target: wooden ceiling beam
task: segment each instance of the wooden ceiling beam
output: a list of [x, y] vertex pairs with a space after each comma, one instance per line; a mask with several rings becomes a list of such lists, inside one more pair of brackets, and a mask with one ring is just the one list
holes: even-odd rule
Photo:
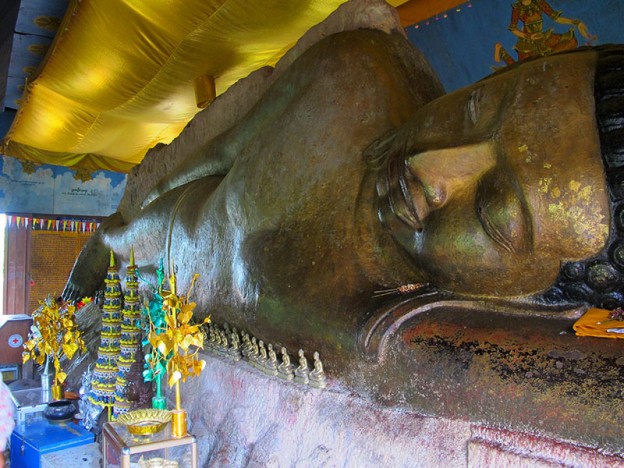
[[418, 23], [433, 17], [439, 14], [454, 8], [463, 3], [467, 3], [466, 0], [411, 0], [397, 7], [402, 26], [405, 27]]

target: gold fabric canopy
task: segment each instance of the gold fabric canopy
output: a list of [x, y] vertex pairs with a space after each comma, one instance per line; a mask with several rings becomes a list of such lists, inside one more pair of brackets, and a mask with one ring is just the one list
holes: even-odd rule
[[[345, 0], [316, 0], [294, 1], [272, 0], [71, 0], [62, 24], [40, 69], [27, 85], [16, 117], [0, 148], [3, 154], [40, 163], [56, 164], [89, 170], [102, 169], [125, 172], [141, 161], [148, 149], [159, 143], [169, 143], [176, 137], [199, 110], [196, 90], [200, 96], [223, 93], [232, 84], [262, 66], [274, 65], [305, 31], [323, 20]], [[403, 4], [406, 0], [389, 1], [394, 7]]]

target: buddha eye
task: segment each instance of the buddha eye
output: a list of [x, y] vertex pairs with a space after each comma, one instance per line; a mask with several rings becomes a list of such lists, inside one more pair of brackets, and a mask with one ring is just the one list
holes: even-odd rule
[[486, 235], [507, 251], [511, 253], [520, 253], [527, 250], [531, 241], [531, 223], [521, 200], [521, 195], [511, 182], [510, 178], [499, 170], [488, 173], [481, 180], [477, 189], [476, 204], [476, 215]]
[[473, 125], [476, 125], [479, 119], [480, 111], [480, 106], [483, 89], [482, 87], [478, 87], [471, 92], [467, 105], [467, 110], [468, 116]]

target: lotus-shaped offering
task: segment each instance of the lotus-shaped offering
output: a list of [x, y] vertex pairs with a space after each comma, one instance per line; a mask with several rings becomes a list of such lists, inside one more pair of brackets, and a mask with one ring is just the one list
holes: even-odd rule
[[171, 413], [165, 410], [151, 409], [140, 409], [120, 415], [117, 419], [117, 422], [125, 425], [128, 431], [134, 435], [152, 435], [162, 430], [171, 420]]

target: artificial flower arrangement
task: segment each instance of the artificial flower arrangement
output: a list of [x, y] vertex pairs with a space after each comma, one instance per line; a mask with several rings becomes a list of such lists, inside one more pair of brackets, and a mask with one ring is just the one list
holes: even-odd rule
[[63, 399], [62, 385], [67, 376], [61, 366], [61, 358], [63, 353], [70, 361], [78, 351], [84, 352], [86, 349], [81, 332], [77, 327], [75, 314], [76, 308], [70, 304], [60, 304], [49, 295], [32, 314], [33, 322], [28, 339], [24, 344], [23, 363], [27, 362], [31, 358], [40, 365], [45, 365], [44, 375], [48, 374], [50, 361], [52, 362], [55, 370], [54, 381], [52, 388], [52, 395], [54, 399]]
[[87, 305], [92, 302], [93, 302], [93, 298], [89, 297], [83, 297], [81, 300], [76, 303], [76, 309], [79, 310], [83, 307]]
[[143, 374], [144, 382], [155, 382], [155, 395], [152, 399], [152, 405], [153, 409], [166, 410], [166, 400], [162, 394], [162, 378], [166, 375], [168, 356], [163, 355], [158, 348], [152, 348], [148, 337], [166, 332], [165, 311], [163, 308], [163, 294], [162, 285], [164, 281], [164, 268], [161, 260], [160, 268], [157, 271], [158, 285], [156, 288], [152, 287], [153, 291], [153, 295], [150, 301], [145, 303], [142, 309], [142, 326], [144, 333], [144, 337], [142, 345], [148, 351], [145, 355], [145, 364]]
[[[199, 274], [194, 275], [187, 294], [178, 296], [176, 288], [176, 278], [172, 268], [172, 272], [169, 277], [170, 291], [163, 291], [162, 296], [163, 300], [162, 309], [164, 313], [164, 326], [156, 327], [152, 322], [148, 340], [152, 347], [152, 353], [147, 361], [150, 367], [152, 377], [161, 373], [166, 367], [169, 387], [175, 387], [176, 408], [172, 412], [172, 434], [178, 438], [187, 434], [186, 412], [181, 408], [180, 381], [185, 382], [187, 378], [199, 376], [205, 365], [205, 361], [198, 358], [199, 349], [203, 348], [203, 333], [200, 329], [202, 325], [210, 322], [210, 316], [206, 317], [201, 323], [192, 324], [193, 312], [196, 304], [188, 300]], [[148, 370], [144, 375], [151, 375]]]

